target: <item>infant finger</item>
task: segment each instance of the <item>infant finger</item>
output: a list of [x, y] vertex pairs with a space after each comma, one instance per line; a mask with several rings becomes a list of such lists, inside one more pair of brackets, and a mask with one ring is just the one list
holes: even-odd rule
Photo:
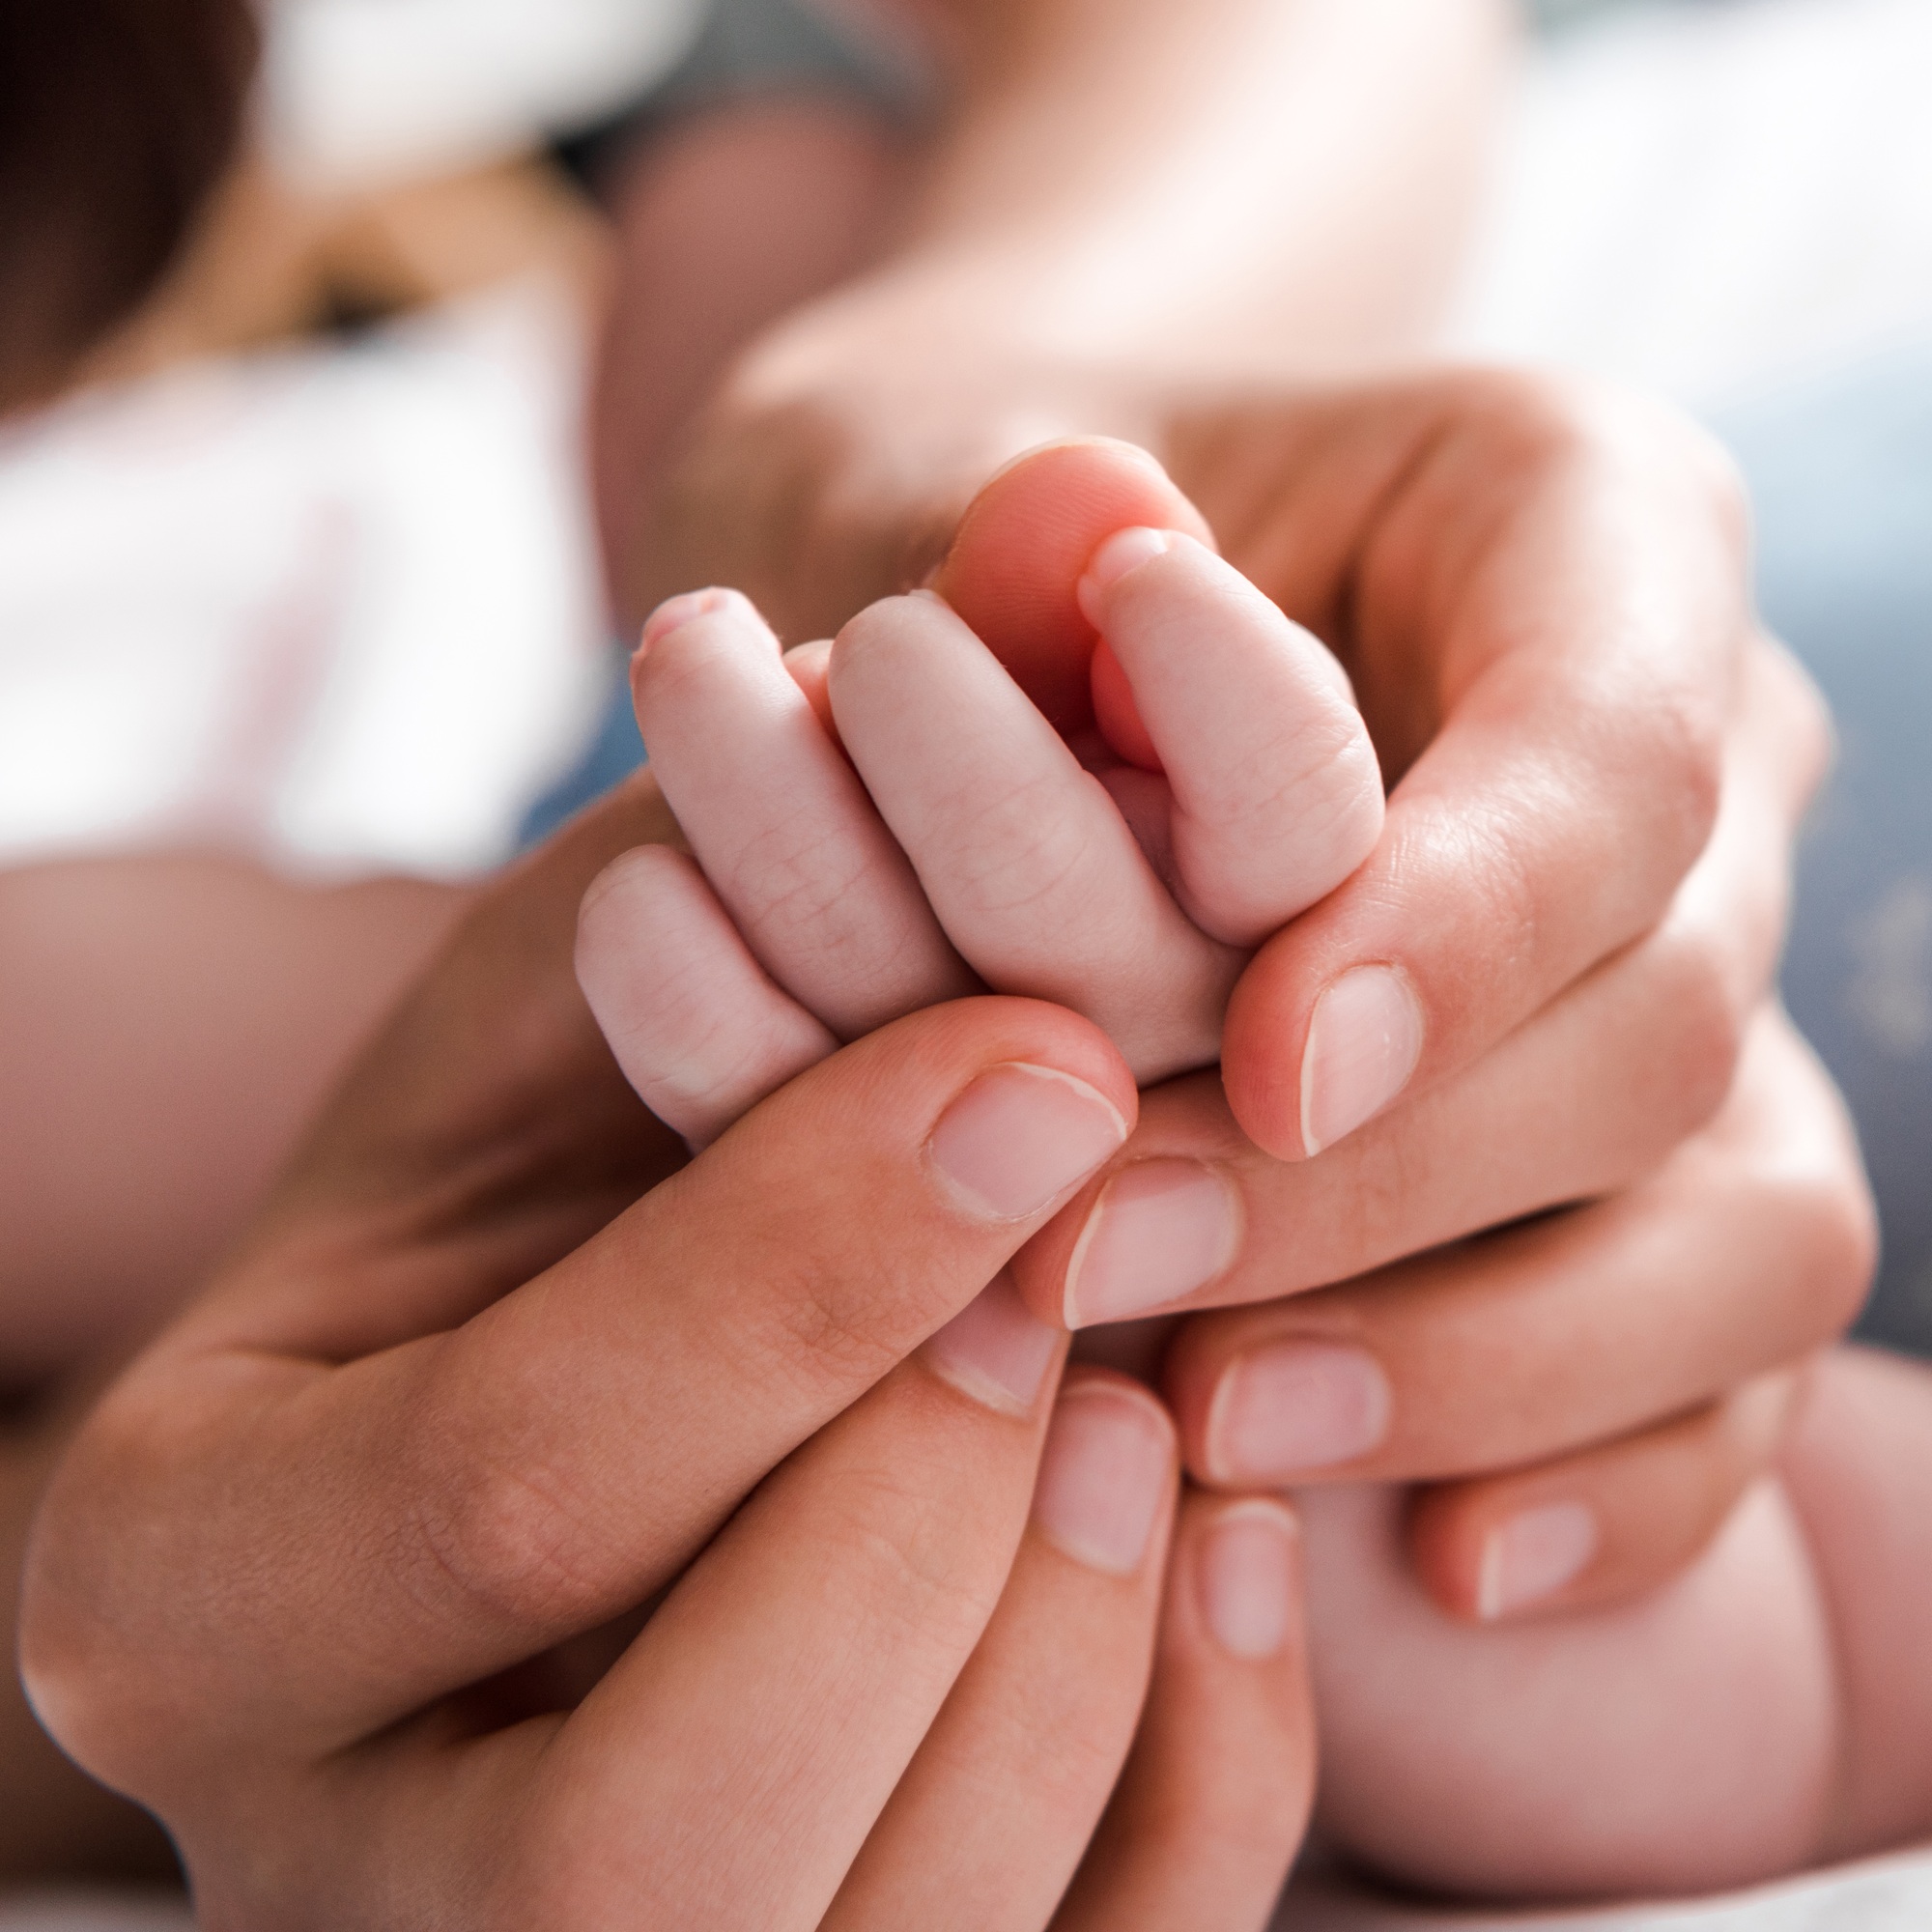
[[1068, 1378], [1046, 1440], [1029, 1530], [990, 1625], [855, 1863], [823, 1925], [824, 1932], [1039, 1932], [1078, 1865], [1132, 1747], [1151, 1662], [1176, 1481], [1173, 1429], [1165, 1410], [1146, 1390], [1114, 1377], [1086, 1372]]
[[1192, 926], [1155, 875], [1116, 806], [981, 641], [936, 595], [921, 594], [873, 605], [841, 632], [831, 662], [831, 694], [842, 742], [954, 945], [990, 985], [1053, 1001], [1088, 1016], [1110, 1035], [1143, 1083], [1215, 1060], [1221, 1012], [1240, 958]]
[[[1198, 926], [1231, 945], [1252, 947], [1335, 888], [1372, 854], [1382, 825], [1383, 796], [1375, 752], [1341, 668], [1327, 648], [1205, 546], [1179, 532], [1130, 528], [1102, 545], [1081, 584], [1082, 604], [1125, 678], [1138, 716], [1172, 789], [1171, 843], [1177, 895]], [[1095, 703], [1103, 729], [1125, 755], [1108, 699], [1107, 656], [1095, 663]]]
[[734, 592], [712, 590], [674, 600], [652, 617], [632, 669], [638, 720], [660, 785], [722, 902], [764, 969], [841, 1038], [854, 1038], [908, 1011], [978, 990], [933, 918], [904, 859], [844, 758], [820, 725], [810, 697], [782, 662], [777, 640], [750, 604]]
[[576, 958], [579, 982], [617, 1063], [643, 1102], [695, 1150], [705, 1146], [758, 1100], [838, 1048], [829, 1030], [775, 984], [748, 949], [694, 861], [666, 846], [644, 846], [620, 856], [590, 885], [581, 910]]
[[1775, 1463], [1795, 1411], [1801, 1373], [1787, 1369], [1753, 1380], [1694, 1411], [1637, 1434], [1504, 1475], [1422, 1489], [1411, 1500], [1408, 1534], [1416, 1575], [1437, 1603], [1452, 1614], [1483, 1624], [1557, 1610], [1604, 1606], [1638, 1598], [1679, 1574], [1702, 1552], [1747, 1492]]
[[1193, 1492], [1184, 1501], [1176, 1537], [1152, 1687], [1134, 1750], [1088, 1858], [1053, 1925], [1053, 1932], [1257, 1932], [1267, 1924], [1304, 1833], [1315, 1783], [1316, 1742], [1303, 1631], [1298, 1523], [1290, 1506], [1276, 1498], [1219, 1498]]

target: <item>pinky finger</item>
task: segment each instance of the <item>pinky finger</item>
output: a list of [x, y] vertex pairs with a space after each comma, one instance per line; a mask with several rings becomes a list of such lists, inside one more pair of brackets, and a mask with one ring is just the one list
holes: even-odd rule
[[648, 1108], [696, 1149], [706, 1145], [765, 1095], [834, 1051], [838, 1043], [826, 1028], [773, 981], [752, 954], [694, 861], [682, 854], [655, 844], [621, 854], [590, 884], [581, 910], [575, 961], [580, 986], [620, 1067]]
[[1774, 1463], [1794, 1415], [1805, 1375], [1786, 1370], [1749, 1381], [1715, 1402], [1651, 1429], [1525, 1469], [1417, 1491], [1408, 1531], [1418, 1577], [1442, 1608], [1467, 1621], [1495, 1622], [1541, 1612], [1607, 1606], [1645, 1594], [1687, 1569], [1716, 1536], [1746, 1492]]
[[1316, 1744], [1305, 1654], [1299, 1527], [1291, 1507], [1274, 1497], [1230, 1498], [1193, 1492], [1184, 1500], [1176, 1535], [1154, 1674], [1139, 1734], [1112, 1801], [1052, 1928], [1059, 1932], [1258, 1932], [1268, 1924], [1305, 1832], [1315, 1782]]

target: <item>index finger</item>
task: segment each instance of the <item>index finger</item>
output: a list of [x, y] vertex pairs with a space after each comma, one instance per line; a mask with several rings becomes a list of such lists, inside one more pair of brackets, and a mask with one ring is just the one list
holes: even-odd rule
[[1377, 852], [1347, 883], [1262, 949], [1233, 996], [1223, 1045], [1229, 1099], [1245, 1131], [1281, 1158], [1308, 1156], [1343, 1138], [1396, 1099], [1467, 1065], [1590, 968], [1653, 926], [1709, 836], [1717, 805], [1722, 735], [1747, 633], [1742, 517], [1730, 472], [1699, 435], [1646, 405], [1536, 379], [1466, 376], [1301, 406], [1270, 488], [1243, 504], [1209, 503], [1234, 562], [1335, 646], [1353, 678], [1386, 771], [1398, 778]]

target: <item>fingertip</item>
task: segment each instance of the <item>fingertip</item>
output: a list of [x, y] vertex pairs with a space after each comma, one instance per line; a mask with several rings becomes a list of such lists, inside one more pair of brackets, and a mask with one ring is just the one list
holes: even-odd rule
[[724, 586], [710, 586], [670, 597], [657, 607], [646, 619], [634, 654], [634, 663], [646, 657], [658, 644], [680, 629], [703, 617], [740, 610], [763, 629], [762, 621], [752, 603], [739, 592]]
[[1231, 1500], [1205, 1500], [1192, 1511], [1188, 1533], [1197, 1604], [1204, 1630], [1224, 1656], [1238, 1663], [1265, 1664], [1301, 1648], [1301, 1543], [1299, 1518], [1283, 1497], [1249, 1496]]
[[1025, 453], [995, 474], [969, 505], [932, 585], [998, 656], [1041, 712], [1064, 733], [1086, 726], [1091, 718], [1090, 665], [1095, 629], [1082, 609], [1077, 586], [1104, 539], [1126, 528], [1178, 529], [1212, 544], [1206, 522], [1148, 451], [1113, 440], [1089, 438], [1053, 442]]

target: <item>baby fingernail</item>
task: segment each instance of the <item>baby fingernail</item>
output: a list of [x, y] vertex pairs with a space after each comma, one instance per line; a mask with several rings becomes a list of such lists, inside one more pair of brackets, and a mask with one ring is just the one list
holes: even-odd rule
[[1034, 1499], [1034, 1520], [1042, 1533], [1065, 1553], [1091, 1568], [1121, 1577], [1134, 1574], [1144, 1560], [1159, 1512], [1168, 1504], [1174, 1435], [1154, 1399], [1110, 1384], [1086, 1384], [1063, 1393], [1046, 1438]]
[[1383, 1109], [1406, 1086], [1420, 1057], [1423, 1041], [1422, 1013], [1404, 975], [1391, 966], [1368, 966], [1350, 970], [1326, 987], [1318, 999], [1310, 1024], [1301, 1069], [1301, 1124], [1304, 1152], [1310, 1156], [1338, 1142]]
[[1093, 1208], [1071, 1257], [1064, 1295], [1064, 1318], [1068, 1328], [1135, 1317], [1179, 1299], [1205, 1286], [1227, 1268], [1238, 1248], [1241, 1215], [1236, 1193], [1218, 1171], [1192, 1159], [1143, 1160], [1122, 1170], [1108, 1181]]
[[725, 607], [736, 594], [726, 589], [713, 587], [673, 596], [658, 606], [645, 622], [638, 648], [638, 654], [646, 653], [658, 642], [684, 625]]
[[1492, 1622], [1554, 1594], [1578, 1577], [1596, 1554], [1600, 1531], [1594, 1513], [1581, 1503], [1567, 1502], [1538, 1506], [1521, 1512], [1492, 1532], [1484, 1547], [1479, 1571], [1478, 1616]]
[[962, 1393], [993, 1408], [1022, 1416], [1031, 1413], [1041, 1386], [1065, 1338], [1062, 1332], [1035, 1320], [1007, 1274], [1002, 1273], [954, 1318], [926, 1341], [923, 1353], [932, 1370]]
[[1133, 570], [1173, 548], [1176, 540], [1174, 533], [1148, 527], [1130, 527], [1114, 533], [1096, 550], [1075, 590], [1083, 611], [1095, 628], [1101, 627], [1094, 600], [1107, 588]]
[[1104, 1095], [1085, 1082], [1056, 1069], [1010, 1062], [981, 1074], [952, 1103], [935, 1127], [929, 1146], [933, 1163], [973, 1211], [997, 1219], [1019, 1220], [1037, 1214], [1091, 1173], [1122, 1145], [1127, 1134], [1127, 1122]]
[[1206, 1442], [1208, 1467], [1214, 1480], [1231, 1483], [1275, 1481], [1354, 1461], [1380, 1445], [1388, 1431], [1392, 1401], [1387, 1378], [1375, 1358], [1358, 1347], [1316, 1341], [1291, 1341], [1265, 1346], [1235, 1360], [1224, 1373], [1209, 1405]]
[[1284, 1505], [1267, 1499], [1251, 1499], [1226, 1510], [1205, 1532], [1198, 1548], [1196, 1572], [1203, 1617], [1215, 1641], [1228, 1654], [1242, 1661], [1261, 1662], [1279, 1654], [1293, 1626], [1298, 1531], [1293, 1513]]

